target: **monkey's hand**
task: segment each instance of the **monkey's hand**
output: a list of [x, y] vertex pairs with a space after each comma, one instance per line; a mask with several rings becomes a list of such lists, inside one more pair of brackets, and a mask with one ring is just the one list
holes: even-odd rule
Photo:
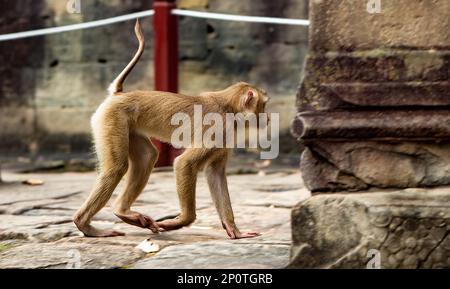
[[249, 232], [241, 233], [237, 227], [235, 226], [237, 225], [229, 225], [225, 223], [222, 224], [227, 233], [231, 240], [232, 239], [236, 239], [251, 238], [255, 237], [260, 236], [260, 233], [254, 232]]

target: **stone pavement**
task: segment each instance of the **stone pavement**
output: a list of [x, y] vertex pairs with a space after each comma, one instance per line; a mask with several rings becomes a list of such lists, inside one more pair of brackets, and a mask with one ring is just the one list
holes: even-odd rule
[[[199, 177], [197, 189], [197, 221], [189, 227], [175, 231], [154, 234], [146, 230], [127, 225], [114, 216], [108, 204], [95, 218], [94, 225], [105, 228], [109, 227], [126, 232], [126, 236], [110, 238], [88, 238], [81, 236], [70, 218], [86, 197], [95, 179], [95, 172], [32, 173], [22, 174], [7, 170], [2, 173], [4, 183], [0, 185], [0, 268], [64, 268], [68, 267], [93, 268], [281, 268], [287, 265], [290, 255], [291, 233], [290, 215], [292, 207], [310, 195], [302, 183], [300, 174], [295, 167], [287, 166], [255, 173], [244, 170], [233, 170], [229, 176], [229, 187], [237, 224], [242, 231], [249, 230], [262, 232], [261, 236], [253, 239], [229, 240], [221, 225], [212, 203], [204, 176]], [[147, 214], [156, 219], [175, 215], [179, 212], [173, 172], [169, 171], [162, 171], [152, 174], [149, 184], [135, 204], [134, 209]], [[145, 253], [135, 247], [147, 238], [160, 248], [157, 252]], [[43, 185], [33, 186], [22, 184], [25, 179], [37, 179], [45, 181]], [[122, 181], [115, 194], [124, 186]]]

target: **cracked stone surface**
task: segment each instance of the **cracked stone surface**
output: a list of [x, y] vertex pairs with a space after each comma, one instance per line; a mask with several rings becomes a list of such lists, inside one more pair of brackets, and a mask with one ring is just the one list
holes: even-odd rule
[[294, 208], [292, 216], [293, 241], [291, 262], [289, 267], [296, 268], [366, 268], [369, 262], [373, 261], [374, 254], [370, 250], [377, 250], [377, 254], [380, 258], [379, 267], [388, 269], [395, 268], [450, 268], [450, 187], [433, 189], [409, 189], [398, 191], [375, 191], [363, 194], [334, 194], [318, 195], [302, 202]]
[[389, 143], [364, 141], [352, 142], [337, 142], [315, 141], [314, 146], [306, 149], [303, 153], [301, 163], [305, 184], [312, 192], [331, 191], [353, 191], [364, 190], [372, 187], [387, 188], [427, 187], [432, 186], [445, 185], [450, 182], [450, 162], [449, 143], [424, 142], [420, 143], [409, 142]]
[[[22, 174], [7, 170], [2, 171], [2, 177], [5, 183], [0, 184], [0, 268], [184, 268], [283, 268], [289, 263], [291, 236], [290, 217], [291, 209], [301, 200], [311, 196], [301, 183], [301, 175], [294, 166], [281, 166], [274, 169], [261, 170], [257, 175], [250, 170], [230, 168], [229, 187], [237, 224], [242, 231], [258, 231], [263, 234], [255, 239], [237, 240], [229, 240], [222, 227], [210, 197], [205, 178], [202, 174], [198, 181], [197, 192], [197, 221], [189, 227], [175, 231], [158, 234], [126, 224], [114, 216], [109, 203], [94, 219], [93, 224], [98, 227], [111, 228], [125, 232], [127, 236], [110, 238], [86, 238], [81, 235], [71, 221], [71, 217], [87, 196], [95, 179], [95, 172], [35, 173]], [[173, 173], [169, 171], [154, 172], [147, 186], [132, 209], [148, 214], [156, 219], [178, 214], [179, 210]], [[159, 252], [147, 254], [135, 248], [140, 243], [148, 238], [161, 247]], [[44, 185], [40, 186], [23, 185], [21, 181], [32, 178], [44, 180]], [[123, 181], [114, 194], [116, 195], [124, 186]]]
[[132, 268], [178, 268], [205, 269], [233, 269], [242, 268], [242, 256], [249, 260], [245, 261], [245, 267], [258, 269], [283, 268], [288, 264], [290, 244], [259, 243], [229, 242], [224, 242], [216, 241], [214, 242], [198, 242], [200, 243], [168, 247], [152, 258], [141, 260], [134, 264]]

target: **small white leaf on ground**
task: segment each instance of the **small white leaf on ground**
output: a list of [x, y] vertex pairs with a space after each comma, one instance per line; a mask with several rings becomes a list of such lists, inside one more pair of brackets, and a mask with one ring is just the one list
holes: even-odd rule
[[43, 185], [44, 183], [44, 181], [39, 179], [30, 179], [23, 181], [23, 184], [33, 186]]
[[258, 176], [266, 176], [266, 172], [265, 172], [261, 170], [258, 172]]
[[269, 167], [272, 163], [272, 161], [270, 160], [265, 160], [263, 161], [255, 162], [254, 165], [256, 168], [260, 168], [260, 169]]
[[213, 228], [214, 227], [205, 226], [201, 226], [191, 225], [190, 228], [192, 229], [207, 230], [212, 230]]
[[160, 246], [157, 244], [151, 241], [151, 239], [147, 239], [143, 241], [136, 247], [136, 248], [146, 253], [154, 253], [159, 251], [160, 250]]

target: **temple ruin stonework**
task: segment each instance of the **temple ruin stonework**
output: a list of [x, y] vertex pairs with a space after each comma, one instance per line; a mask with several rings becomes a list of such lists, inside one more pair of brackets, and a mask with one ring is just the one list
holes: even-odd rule
[[298, 113], [293, 125], [293, 131], [305, 148], [301, 158], [301, 168], [305, 185], [314, 193], [326, 193], [371, 190], [360, 194], [318, 194], [294, 208], [292, 216], [293, 240], [291, 267], [336, 268], [365, 268], [370, 257], [368, 251], [380, 252], [380, 268], [412, 268], [450, 267], [450, 189], [431, 189], [375, 190], [432, 187], [450, 184], [450, 2], [445, 0], [426, 1], [416, 0], [377, 1], [382, 5], [380, 11], [368, 9], [368, 1], [354, 0], [311, 0], [310, 5], [310, 51], [306, 59], [304, 76], [297, 98]]
[[[108, 85], [128, 63], [138, 45], [133, 32], [134, 20], [102, 27], [10, 41], [0, 42], [0, 154], [82, 153], [91, 151], [92, 144], [89, 120], [94, 111], [105, 98]], [[295, 114], [293, 93], [296, 89], [299, 72], [308, 47], [308, 31], [305, 27], [211, 20], [189, 17], [179, 17], [179, 92], [186, 94], [197, 94], [203, 91], [217, 90], [241, 80], [256, 84], [269, 91], [272, 99], [269, 105], [271, 111], [280, 113], [280, 148], [288, 152], [297, 148], [289, 132], [290, 123]], [[82, 1], [80, 14], [68, 13], [65, 0], [36, 0], [28, 1], [2, 1], [0, 34], [82, 23], [152, 9], [153, 0], [118, 1], [104, 0]], [[259, 15], [290, 18], [307, 18], [308, 10], [307, 1], [292, 1], [288, 0], [270, 1], [177, 0], [178, 8], [247, 15]], [[142, 18], [142, 27], [146, 42], [146, 51], [126, 82], [126, 90], [150, 90], [154, 88], [153, 32], [152, 18]]]

